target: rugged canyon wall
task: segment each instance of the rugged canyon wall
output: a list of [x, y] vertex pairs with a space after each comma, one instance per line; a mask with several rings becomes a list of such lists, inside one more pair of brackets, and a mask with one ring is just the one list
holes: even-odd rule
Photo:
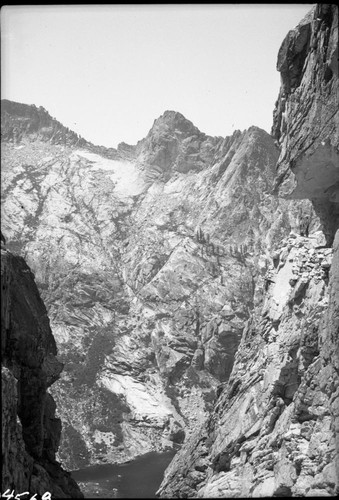
[[55, 456], [60, 441], [61, 427], [60, 419], [55, 417], [55, 402], [46, 389], [58, 379], [63, 365], [56, 359], [56, 345], [50, 329], [46, 309], [41, 299], [31, 271], [22, 258], [11, 254], [1, 242], [1, 331], [2, 353], [2, 492], [9, 490], [18, 494], [26, 492], [42, 495], [48, 492], [53, 496], [59, 498], [83, 498], [79, 488], [68, 472], [62, 469]]
[[[292, 236], [285, 241], [278, 256], [277, 267], [270, 273], [268, 289], [261, 314], [248, 322], [239, 346], [234, 367], [229, 382], [221, 393], [207, 422], [187, 443], [174, 459], [166, 474], [160, 493], [164, 497], [235, 497], [326, 495], [334, 494], [338, 478], [334, 460], [336, 455], [336, 431], [338, 412], [338, 375], [336, 370], [338, 351], [338, 285], [337, 280], [338, 240], [333, 248], [320, 249], [316, 239]], [[335, 255], [330, 274], [328, 287], [328, 270], [331, 264], [333, 250]]]
[[[336, 116], [327, 113], [337, 81], [334, 62], [332, 78], [323, 86], [321, 76], [332, 53], [335, 23], [329, 14], [334, 9], [316, 12], [327, 23], [323, 30], [314, 13], [288, 35], [279, 56], [284, 78], [291, 82], [277, 100], [273, 137], [255, 126], [226, 138], [209, 137], [178, 112], [167, 111], [154, 122], [147, 136], [134, 146], [122, 143], [115, 150], [92, 145], [58, 123], [43, 109], [6, 101], [2, 111], [2, 223], [9, 248], [24, 256], [32, 270], [46, 306], [61, 361], [66, 365], [60, 379], [51, 388], [63, 426], [59, 456], [66, 468], [73, 469], [95, 463], [121, 462], [152, 450], [158, 451], [186, 442], [168, 471], [161, 490], [163, 496], [236, 495], [242, 492], [292, 492], [292, 485], [275, 486], [275, 464], [290, 456], [279, 440], [266, 468], [263, 452], [281, 416], [295, 418], [292, 409], [303, 382], [322, 352], [318, 341], [324, 331], [321, 320], [328, 307], [331, 274], [332, 244], [336, 222], [335, 181], [329, 180], [310, 196], [311, 184], [296, 192], [300, 178], [305, 179], [308, 164], [313, 172], [312, 153], [328, 143], [322, 166], [335, 173], [335, 143], [332, 138]], [[304, 419], [314, 438], [313, 449], [322, 438], [315, 425], [319, 402]], [[331, 427], [326, 438], [331, 442], [317, 457], [325, 467], [332, 463], [333, 447]], [[308, 150], [289, 145], [299, 136], [288, 128], [297, 119]], [[319, 133], [313, 138], [312, 121], [324, 92]], [[320, 62], [312, 94], [307, 91], [313, 65]], [[297, 107], [294, 99], [296, 90], [304, 89], [300, 104], [311, 97], [306, 108]], [[322, 472], [313, 463], [310, 457], [310, 476]], [[333, 425], [327, 414], [316, 425]], [[326, 408], [334, 404], [325, 389]], [[288, 168], [295, 163], [302, 166], [292, 174]], [[249, 458], [258, 457], [252, 466]]]
[[281, 73], [282, 86], [274, 113], [273, 133], [280, 148], [275, 189], [279, 196], [294, 200], [309, 198], [322, 221], [322, 232], [308, 233], [309, 218], [305, 216], [302, 234], [290, 234], [271, 255], [271, 266], [265, 277], [265, 294], [246, 324], [229, 381], [221, 392], [207, 421], [184, 445], [167, 470], [159, 492], [160, 497], [175, 497], [224, 498], [272, 496], [332, 496], [338, 493], [339, 471], [338, 460], [339, 390], [338, 364], [339, 308], [338, 157], [338, 8], [333, 5], [317, 5], [295, 29], [289, 32], [279, 52], [277, 68]]
[[[320, 231], [320, 221], [308, 200], [293, 202], [271, 197], [279, 152], [271, 136], [255, 126], [226, 138], [206, 136], [178, 112], [167, 111], [155, 121], [147, 137], [134, 146], [119, 145], [116, 151], [78, 144], [78, 138], [43, 114], [43, 134], [37, 124], [33, 130], [28, 127], [27, 118], [32, 113], [35, 125], [37, 108], [6, 103], [2, 149], [3, 226], [10, 248], [24, 256], [35, 274], [37, 283], [47, 307], [60, 358], [65, 368], [60, 380], [51, 388], [63, 426], [59, 457], [70, 470], [91, 463], [122, 461], [152, 450], [162, 450], [184, 440], [208, 415], [220, 386], [228, 380], [244, 326], [254, 306], [261, 300], [265, 274], [270, 262], [270, 254], [292, 230], [299, 234], [305, 217], [309, 217], [309, 233]], [[18, 140], [8, 129], [23, 130]], [[46, 134], [56, 128], [61, 135]]]

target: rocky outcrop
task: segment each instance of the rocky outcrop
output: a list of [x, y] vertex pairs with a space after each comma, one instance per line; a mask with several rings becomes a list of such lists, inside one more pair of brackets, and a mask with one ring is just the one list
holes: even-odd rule
[[50, 329], [46, 310], [35, 284], [33, 274], [22, 258], [13, 255], [2, 246], [1, 253], [1, 327], [2, 351], [2, 491], [10, 490], [19, 493], [27, 492], [42, 495], [47, 492], [59, 498], [83, 498], [79, 488], [68, 472], [62, 469], [54, 457], [59, 445], [61, 429], [61, 422], [55, 415], [56, 406], [52, 397], [46, 390], [58, 379], [63, 366], [56, 358], [56, 345]]
[[258, 301], [244, 329], [230, 378], [221, 390], [208, 420], [184, 445], [168, 469], [159, 491], [161, 497], [177, 497], [226, 498], [273, 496], [333, 496], [339, 492], [338, 447], [337, 443], [339, 391], [338, 363], [339, 301], [338, 278], [339, 248], [337, 189], [338, 173], [338, 134], [337, 107], [338, 72], [336, 63], [338, 16], [336, 6], [318, 5], [285, 39], [278, 55], [278, 67], [282, 75], [282, 86], [275, 112], [273, 131], [281, 149], [275, 188], [278, 195], [294, 200], [309, 197], [321, 219], [322, 232], [310, 232], [307, 214], [303, 214], [300, 221], [300, 234], [290, 233], [271, 254], [271, 262], [263, 282], [265, 293], [262, 304]]

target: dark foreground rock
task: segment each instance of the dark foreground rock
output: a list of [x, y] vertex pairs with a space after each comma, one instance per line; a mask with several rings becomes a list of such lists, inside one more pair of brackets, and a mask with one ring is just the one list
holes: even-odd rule
[[57, 380], [62, 369], [62, 365], [56, 358], [56, 346], [50, 327], [45, 307], [41, 299], [31, 271], [23, 259], [10, 253], [2, 245], [1, 254], [1, 316], [2, 364], [2, 492], [14, 490], [16, 494], [26, 492], [42, 495], [47, 492], [58, 498], [82, 498], [83, 496], [77, 484], [54, 458], [59, 445], [61, 429], [61, 422], [55, 415], [56, 406], [51, 395], [47, 392], [47, 388]]

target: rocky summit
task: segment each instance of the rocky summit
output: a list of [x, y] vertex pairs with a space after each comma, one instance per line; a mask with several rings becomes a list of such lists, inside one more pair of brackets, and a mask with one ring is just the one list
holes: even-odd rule
[[64, 371], [45, 386], [53, 396], [62, 430], [57, 457], [68, 470], [104, 463], [120, 463], [148, 452], [181, 446], [166, 473], [158, 494], [163, 497], [214, 497], [331, 495], [338, 492], [335, 433], [338, 426], [338, 295], [338, 162], [338, 124], [337, 7], [318, 5], [287, 35], [278, 54], [278, 66], [283, 84], [274, 111], [272, 135], [254, 126], [225, 138], [205, 135], [180, 113], [168, 110], [154, 122], [147, 136], [135, 145], [121, 143], [116, 149], [95, 146], [60, 124], [42, 108], [2, 100], [2, 229], [7, 240], [6, 255], [23, 266], [22, 256], [28, 262], [45, 305]]

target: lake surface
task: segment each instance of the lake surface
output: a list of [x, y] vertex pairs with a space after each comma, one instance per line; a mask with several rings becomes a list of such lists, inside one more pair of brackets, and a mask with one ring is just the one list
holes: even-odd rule
[[87, 498], [156, 498], [155, 494], [162, 481], [165, 470], [173, 458], [177, 450], [172, 450], [162, 453], [150, 452], [127, 463], [121, 464], [108, 464], [92, 466], [72, 472], [72, 476], [78, 483], [86, 499]]

